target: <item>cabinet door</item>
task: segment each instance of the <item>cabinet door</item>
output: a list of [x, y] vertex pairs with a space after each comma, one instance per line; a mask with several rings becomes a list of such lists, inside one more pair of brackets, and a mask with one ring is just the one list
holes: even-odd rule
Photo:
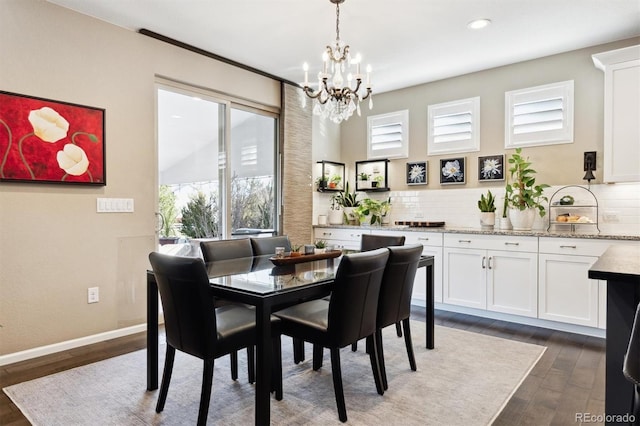
[[481, 309], [486, 309], [486, 251], [477, 249], [469, 249], [443, 248], [443, 302], [451, 304]]
[[499, 251], [487, 251], [487, 310], [532, 317], [537, 317], [538, 311], [537, 272], [538, 266], [537, 253], [527, 253]]
[[636, 60], [610, 65], [605, 73], [605, 118], [604, 141], [604, 182], [634, 182], [640, 180], [640, 147], [638, 143], [640, 136], [640, 129], [638, 125], [638, 118], [640, 114], [640, 60]]
[[598, 257], [584, 256], [572, 256], [548, 254], [539, 254], [539, 318], [593, 327], [598, 327], [598, 280], [588, 279], [588, 270]]

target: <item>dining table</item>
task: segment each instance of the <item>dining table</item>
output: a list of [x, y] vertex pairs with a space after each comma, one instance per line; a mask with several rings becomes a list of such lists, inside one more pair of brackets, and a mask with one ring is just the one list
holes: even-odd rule
[[[255, 425], [269, 425], [270, 417], [271, 367], [272, 363], [271, 332], [270, 315], [279, 309], [309, 300], [318, 299], [330, 294], [341, 256], [319, 260], [305, 261], [304, 256], [298, 263], [274, 265], [272, 255], [265, 255], [210, 262], [206, 263], [211, 289], [214, 296], [230, 301], [254, 306], [256, 313], [256, 371], [255, 394]], [[159, 301], [157, 284], [152, 270], [147, 270], [147, 391], [158, 389]], [[426, 348], [434, 349], [434, 264], [432, 256], [422, 256], [418, 267], [426, 267]]]

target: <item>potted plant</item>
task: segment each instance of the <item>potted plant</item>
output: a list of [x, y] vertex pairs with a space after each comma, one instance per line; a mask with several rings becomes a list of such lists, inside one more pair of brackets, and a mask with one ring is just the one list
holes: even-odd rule
[[327, 176], [326, 176], [322, 175], [324, 176], [320, 176], [316, 179], [316, 183], [318, 190], [321, 190], [327, 188], [328, 179]]
[[338, 175], [332, 175], [330, 179], [328, 185], [330, 189], [335, 189], [339, 188], [341, 183], [342, 177]]
[[381, 187], [382, 184], [384, 180], [384, 176], [380, 175], [377, 175], [372, 179], [371, 184], [372, 188]]
[[326, 245], [326, 241], [321, 239], [315, 241], [315, 245], [316, 253], [322, 253], [325, 251]]
[[355, 209], [355, 213], [358, 215], [361, 224], [365, 225], [369, 225], [382, 224], [383, 211], [388, 209], [382, 205], [384, 204], [386, 206], [390, 203], [387, 201], [381, 201], [369, 198], [366, 198], [361, 201], [360, 205]]
[[493, 229], [495, 222], [495, 212], [496, 208], [494, 195], [488, 190], [485, 198], [485, 194], [481, 194], [481, 197], [477, 204], [480, 211], [481, 212], [480, 217], [481, 229]]
[[298, 245], [292, 244], [291, 247], [290, 257], [297, 257], [302, 255], [302, 253], [300, 251], [302, 245]]
[[531, 164], [528, 159], [521, 155], [521, 148], [517, 148], [515, 153], [508, 159], [511, 184], [507, 182], [506, 189], [506, 202], [509, 208], [509, 217], [514, 230], [530, 230], [534, 221], [536, 209], [541, 218], [546, 214], [545, 206], [541, 203], [548, 200], [543, 194], [544, 189], [550, 186], [546, 184], [536, 184], [534, 175], [538, 172], [531, 168]]
[[386, 200], [381, 203], [381, 207], [380, 211], [381, 215], [381, 224], [383, 225], [387, 225], [390, 223], [390, 219], [391, 201], [390, 197], [389, 196]]
[[338, 198], [339, 198], [340, 193], [334, 194], [331, 198], [330, 211], [329, 209], [328, 220], [329, 224], [333, 224], [334, 225], [343, 223], [343, 213], [341, 204]]
[[362, 188], [370, 188], [371, 186], [369, 179], [370, 175], [366, 173], [362, 172], [358, 174], [358, 180], [360, 181], [360, 185], [358, 185]]
[[357, 199], [357, 195], [356, 191], [350, 192], [349, 189], [349, 182], [347, 181], [344, 191], [342, 191], [335, 195], [335, 199], [337, 204], [341, 206], [344, 212], [348, 224], [356, 224], [357, 217], [354, 214], [354, 209], [360, 205], [360, 203]]

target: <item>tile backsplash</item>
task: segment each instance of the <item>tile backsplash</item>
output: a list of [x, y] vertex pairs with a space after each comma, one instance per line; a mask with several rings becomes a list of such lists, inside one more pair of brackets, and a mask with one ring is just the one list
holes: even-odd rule
[[[392, 191], [385, 193], [368, 193], [371, 198], [383, 199], [390, 195], [392, 200], [391, 223], [401, 220], [445, 221], [448, 227], [480, 228], [477, 201], [489, 188], [496, 197], [496, 213], [500, 213], [503, 201], [504, 187], [486, 187], [484, 188], [462, 188]], [[596, 198], [598, 207], [598, 225], [602, 234], [640, 235], [640, 183], [617, 184], [594, 184], [589, 188]], [[317, 224], [319, 214], [326, 214], [330, 204], [330, 194], [314, 192], [314, 224]], [[543, 218], [536, 216], [533, 230], [547, 230], [549, 213]], [[545, 195], [549, 198], [563, 186], [554, 186], [545, 190]], [[576, 189], [576, 196], [589, 193]], [[365, 198], [365, 194], [360, 194], [359, 199]]]

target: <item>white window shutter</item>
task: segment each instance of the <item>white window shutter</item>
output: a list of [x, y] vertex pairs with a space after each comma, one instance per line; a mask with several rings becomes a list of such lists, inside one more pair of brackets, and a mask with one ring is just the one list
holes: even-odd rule
[[408, 158], [408, 152], [409, 137], [408, 133], [408, 110], [402, 111], [368, 117], [367, 123], [368, 125], [368, 159], [389, 158]]
[[507, 92], [505, 92], [505, 148], [569, 143], [573, 143], [573, 80]]
[[472, 98], [437, 104], [428, 106], [428, 155], [455, 153], [479, 151], [480, 147], [479, 140], [480, 114], [480, 97]]

